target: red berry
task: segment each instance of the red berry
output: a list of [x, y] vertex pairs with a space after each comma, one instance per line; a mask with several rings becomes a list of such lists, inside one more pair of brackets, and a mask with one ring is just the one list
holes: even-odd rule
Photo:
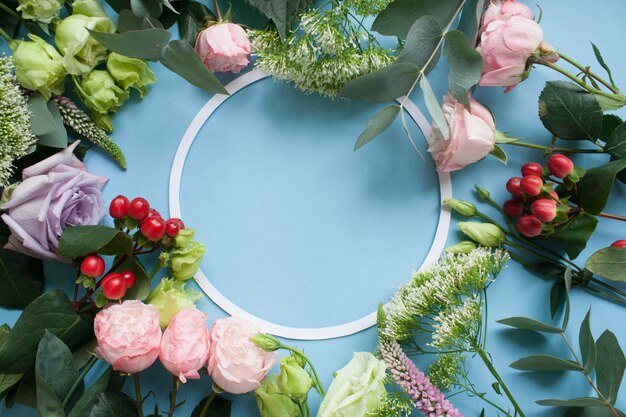
[[523, 216], [518, 219], [516, 226], [518, 231], [523, 235], [527, 237], [533, 237], [537, 236], [541, 233], [542, 229], [542, 223], [538, 218], [533, 215], [528, 214]]
[[127, 288], [132, 288], [135, 284], [136, 280], [136, 276], [133, 272], [129, 271], [124, 271], [121, 275], [122, 280], [124, 281]]
[[554, 176], [558, 178], [564, 178], [568, 176], [572, 172], [574, 165], [572, 161], [567, 156], [560, 154], [553, 154], [548, 160], [547, 164], [549, 169]]
[[555, 201], [560, 201], [560, 198], [556, 191], [552, 190], [554, 191], [550, 191], [549, 194]]
[[166, 224], [165, 220], [159, 217], [148, 217], [141, 223], [140, 230], [143, 235], [150, 241], [156, 241], [160, 240], [163, 236], [165, 232], [166, 228]]
[[520, 185], [522, 178], [518, 177], [514, 177], [510, 179], [509, 179], [506, 184], [506, 188], [508, 192], [517, 197], [521, 197], [523, 194], [522, 190], [520, 189]]
[[183, 222], [180, 218], [171, 218], [167, 221], [170, 222], [177, 223], [179, 228], [179, 230], [181, 230], [185, 229], [185, 226]]
[[150, 208], [147, 215], [143, 220], [152, 217], [162, 218], [161, 214], [155, 209], [154, 208]]
[[521, 215], [523, 211], [523, 201], [516, 199], [511, 199], [506, 201], [503, 205], [503, 209], [506, 215], [510, 217], [516, 217]]
[[117, 273], [110, 273], [102, 279], [101, 285], [104, 296], [108, 299], [113, 300], [119, 300], [125, 296], [127, 289], [126, 282], [122, 278], [121, 274]]
[[626, 248], [626, 240], [617, 240], [611, 244], [611, 247], [622, 248]]
[[172, 237], [176, 237], [180, 231], [178, 222], [172, 221], [172, 219], [170, 219], [166, 221], [166, 227], [165, 232], [168, 236]]
[[520, 188], [523, 193], [529, 196], [536, 196], [540, 194], [542, 188], [544, 183], [541, 177], [534, 175], [528, 175], [523, 178], [520, 182]]
[[551, 199], [543, 198], [537, 200], [532, 203], [530, 209], [532, 214], [537, 217], [540, 221], [545, 222], [551, 222], [555, 218], [557, 213], [556, 206], [556, 202]]
[[80, 270], [82, 274], [87, 276], [91, 278], [97, 278], [101, 276], [104, 272], [105, 266], [105, 262], [101, 256], [95, 255], [90, 255], [85, 257], [81, 263]]
[[110, 204], [109, 213], [112, 218], [117, 219], [123, 218], [127, 216], [129, 207], [129, 202], [128, 198], [122, 195], [119, 195], [112, 200]]
[[531, 162], [524, 164], [521, 169], [522, 176], [535, 175], [540, 177], [542, 176], [543, 168], [539, 163], [534, 162]]
[[147, 200], [143, 198], [139, 197], [132, 200], [129, 205], [128, 210], [128, 215], [132, 218], [136, 220], [143, 220], [149, 214], [150, 206]]

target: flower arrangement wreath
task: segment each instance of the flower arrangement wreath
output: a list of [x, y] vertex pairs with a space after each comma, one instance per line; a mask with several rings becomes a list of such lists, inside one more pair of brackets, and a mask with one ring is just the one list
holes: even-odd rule
[[[558, 325], [520, 316], [498, 321], [515, 329], [563, 339], [569, 358], [534, 353], [509, 365], [523, 371], [577, 372], [589, 387], [589, 395], [577, 398], [537, 400], [541, 406], [566, 407], [565, 416], [623, 416], [624, 397], [619, 395], [626, 360], [616, 335], [607, 329], [596, 339], [591, 330], [591, 309], [580, 324], [577, 347], [569, 340], [570, 292], [578, 289], [612, 301], [617, 309], [626, 306], [626, 240], [618, 240], [590, 256], [582, 266], [577, 260], [601, 218], [614, 223], [626, 220], [624, 216], [603, 212], [612, 191], [626, 181], [626, 122], [613, 112], [626, 106], [626, 101], [598, 47], [591, 45], [605, 76], [549, 45], [530, 7], [515, 0], [333, 0], [315, 7], [312, 1], [281, 0], [237, 2], [225, 13], [192, 0], [107, 0], [107, 11], [98, 0], [0, 0], [0, 33], [11, 52], [0, 59], [0, 180], [3, 184], [0, 306], [23, 310], [13, 326], [0, 326], [0, 398], [10, 410], [17, 402], [33, 407], [40, 416], [145, 416], [147, 395], [141, 388], [140, 374], [158, 360], [172, 376], [172, 389], [165, 402], [157, 392], [153, 416], [174, 416], [181, 405], [179, 387], [208, 374], [214, 387], [194, 408], [192, 417], [230, 416], [232, 394], [254, 393], [261, 417], [309, 417], [311, 389], [322, 397], [317, 417], [407, 416], [415, 411], [427, 416], [462, 416], [452, 402], [461, 392], [498, 415], [525, 417], [528, 404], [519, 403], [487, 349], [488, 289], [510, 259], [522, 264], [526, 269], [552, 280], [549, 311]], [[194, 307], [200, 295], [185, 286], [197, 274], [206, 249], [180, 217], [164, 218], [145, 198], [120, 195], [105, 204], [101, 192], [108, 179], [89, 172], [82, 159], [94, 143], [125, 169], [127, 161], [109, 133], [113, 131], [113, 116], [133, 93], [143, 97], [157, 80], [147, 61], [157, 61], [195, 85], [215, 94], [229, 94], [214, 72], [239, 72], [248, 66], [251, 53], [256, 56], [255, 65], [271, 77], [292, 83], [303, 92], [381, 102], [397, 101], [374, 114], [356, 142], [355, 151], [368, 144], [400, 118], [411, 141], [405, 113], [410, 110], [410, 95], [421, 89], [433, 128], [422, 128], [438, 172], [446, 175], [490, 156], [507, 163], [505, 148], [512, 146], [534, 149], [548, 156], [546, 163], [528, 162], [504, 185], [512, 198], [500, 204], [484, 187], [476, 186], [477, 201], [496, 214], [487, 213], [473, 203], [448, 197], [442, 203], [457, 215], [475, 219], [457, 223], [466, 240], [445, 249], [448, 253], [416, 272], [377, 311], [378, 349], [374, 352], [358, 352], [326, 388], [307, 354], [242, 317], [223, 318], [206, 327], [208, 316]], [[504, 87], [507, 93], [530, 76], [534, 66], [545, 66], [568, 80], [548, 81], [539, 98], [539, 117], [553, 140], [548, 144], [533, 143], [498, 131], [491, 111], [472, 97], [475, 85]], [[42, 260], [67, 263], [77, 269], [73, 294], [44, 289]], [[440, 103], [427, 78], [444, 53], [448, 64], [448, 93]], [[477, 364], [493, 377], [490, 394], [472, 380], [469, 366]], [[240, 7], [266, 17], [262, 25], [232, 23]], [[604, 154], [601, 165], [583, 168], [574, 164], [574, 154]], [[424, 355], [435, 357], [425, 374], [410, 358]], [[125, 393], [124, 380], [132, 378], [134, 397]], [[107, 208], [115, 226], [101, 225]], [[169, 28], [177, 23], [180, 39], [172, 40]], [[164, 269], [170, 278], [154, 278]], [[278, 359], [280, 371], [271, 373]]]

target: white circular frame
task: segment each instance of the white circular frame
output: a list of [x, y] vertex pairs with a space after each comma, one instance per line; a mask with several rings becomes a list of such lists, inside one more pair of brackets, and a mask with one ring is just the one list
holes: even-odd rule
[[[376, 311], [354, 321], [334, 326], [314, 328], [301, 328], [280, 325], [260, 318], [244, 310], [222, 294], [208, 279], [201, 269], [195, 274], [195, 280], [209, 298], [224, 311], [231, 315], [244, 318], [258, 325], [263, 331], [289, 339], [302, 340], [321, 340], [337, 338], [357, 333], [376, 324]], [[169, 191], [170, 216], [182, 218], [180, 199], [181, 180], [187, 155], [199, 131], [218, 107], [228, 99], [229, 95], [221, 95], [217, 94], [208, 100], [191, 122], [182, 138], [176, 153], [170, 174]], [[442, 206], [433, 243], [420, 269], [436, 262], [443, 251], [449, 229], [451, 214], [450, 210]], [[237, 78], [226, 86], [226, 90], [232, 95], [252, 84], [267, 77], [261, 70], [255, 69]], [[396, 101], [404, 101], [404, 107], [408, 113], [417, 124], [425, 136], [429, 135], [430, 125], [418, 107], [408, 98], [405, 102], [403, 96]], [[452, 197], [452, 187], [450, 173], [438, 173], [441, 199]]]

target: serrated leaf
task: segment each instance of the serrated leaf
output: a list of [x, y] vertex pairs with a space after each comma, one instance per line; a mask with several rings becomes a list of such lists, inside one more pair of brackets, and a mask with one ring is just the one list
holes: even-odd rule
[[413, 84], [416, 80], [420, 70], [416, 65], [405, 62], [399, 62], [373, 72], [360, 76], [346, 84], [339, 93], [339, 96], [349, 98], [368, 100], [375, 102], [386, 102], [394, 100], [399, 97], [407, 94]]
[[[618, 159], [626, 158], [626, 123], [622, 123], [617, 126], [611, 131], [610, 135], [604, 137], [606, 143], [604, 148], [613, 158]], [[607, 119], [605, 115], [604, 122], [609, 124], [616, 121], [615, 119]], [[604, 133], [604, 126], [603, 131]]]
[[429, 15], [434, 17], [441, 27], [445, 27], [451, 20], [454, 15], [459, 4], [459, 0], [422, 0], [418, 2], [414, 0], [395, 0], [384, 9], [376, 18], [372, 26], [372, 30], [384, 35], [395, 36], [405, 39], [413, 23], [418, 19], [423, 16]]
[[551, 240], [559, 244], [567, 253], [570, 259], [575, 259], [585, 248], [589, 239], [596, 229], [598, 221], [596, 217], [587, 213], [581, 213], [568, 223], [558, 228], [550, 237]]
[[549, 324], [543, 323], [533, 319], [524, 317], [511, 317], [506, 319], [498, 320], [497, 322], [508, 326], [523, 330], [535, 331], [540, 332], [547, 333], [560, 334], [562, 330], [558, 327]]
[[571, 407], [599, 407], [606, 406], [606, 403], [601, 400], [597, 398], [589, 397], [582, 397], [568, 400], [548, 399], [536, 401], [537, 404], [544, 406]]
[[131, 254], [133, 250], [133, 242], [131, 237], [127, 234], [117, 229], [104, 226], [97, 225], [93, 226], [74, 226], [66, 228], [61, 237], [59, 244], [59, 253], [63, 256], [69, 258], [76, 258], [85, 256], [94, 253], [98, 253], [106, 255]]
[[581, 324], [579, 335], [579, 347], [581, 352], [583, 367], [584, 365], [584, 373], [588, 375], [593, 370], [595, 365], [597, 352], [595, 342], [591, 331], [590, 320], [591, 308], [590, 308]]
[[[443, 35], [440, 27], [436, 20], [431, 16], [423, 16], [416, 20], [411, 27], [408, 33], [405, 45], [395, 62], [407, 62], [415, 65], [420, 68], [424, 68], [429, 61], [428, 67], [425, 72], [426, 73], [436, 65], [440, 54], [438, 47], [441, 41]], [[436, 56], [431, 59], [431, 56], [436, 53]]]
[[448, 139], [450, 135], [448, 123], [439, 102], [435, 96], [431, 86], [426, 76], [422, 76], [420, 80], [420, 86], [423, 93], [426, 106], [433, 119], [433, 121], [437, 126], [445, 139]]
[[371, 141], [392, 125], [396, 119], [401, 109], [398, 105], [393, 105], [386, 107], [377, 113], [368, 121], [368, 125], [359, 137], [355, 145], [354, 150], [357, 150]]
[[292, 25], [297, 19], [300, 14], [306, 11], [314, 4], [314, 0], [246, 0], [249, 3], [260, 11], [273, 21], [282, 40], [284, 40], [291, 29]]
[[150, 29], [129, 31], [121, 34], [116, 34], [92, 31], [89, 31], [93, 38], [108, 49], [123, 55], [130, 57], [142, 59], [157, 59], [161, 57], [163, 49], [172, 35], [166, 30], [158, 28], [152, 28]]
[[206, 27], [210, 21], [217, 21], [216, 17], [204, 4], [194, 1], [185, 1], [183, 4], [181, 14], [179, 20], [179, 36], [184, 40], [192, 47], [194, 47], [199, 32]]
[[615, 404], [618, 397], [619, 390], [626, 366], [626, 359], [617, 339], [615, 335], [607, 329], [598, 339], [596, 343], [597, 350], [596, 375], [597, 388], [611, 404]]
[[580, 372], [584, 370], [579, 364], [573, 361], [560, 358], [548, 355], [532, 355], [520, 359], [510, 364], [510, 367], [518, 370], [529, 371], [576, 371]]
[[589, 169], [586, 174], [581, 180], [579, 184], [579, 201], [581, 206], [588, 212], [594, 214], [600, 213], [605, 207], [616, 176], [620, 172], [626, 169], [626, 157], [597, 167]]
[[468, 97], [468, 91], [480, 80], [482, 73], [482, 60], [481, 56], [472, 46], [463, 32], [456, 30], [451, 31], [446, 34], [445, 52], [450, 69], [448, 79], [449, 89], [453, 97], [458, 101], [462, 103], [469, 109], [470, 105]]
[[587, 261], [585, 265], [587, 269], [595, 274], [610, 280], [626, 282], [626, 249], [622, 248], [608, 247], [595, 252]]

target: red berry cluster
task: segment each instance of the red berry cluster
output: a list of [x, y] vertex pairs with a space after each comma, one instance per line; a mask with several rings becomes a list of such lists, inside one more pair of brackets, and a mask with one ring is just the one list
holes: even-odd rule
[[117, 220], [126, 220], [131, 219], [136, 222], [142, 235], [150, 241], [155, 242], [161, 240], [166, 235], [172, 238], [176, 237], [179, 231], [185, 228], [184, 224], [180, 218], [171, 218], [165, 221], [158, 211], [152, 208], [147, 200], [141, 197], [135, 198], [131, 201], [123, 195], [119, 195], [112, 200], [110, 204], [109, 211], [110, 216]]
[[625, 240], [621, 239], [623, 240], [618, 240], [612, 243], [611, 247], [620, 248], [626, 248], [626, 240]]
[[[107, 299], [116, 300], [123, 298], [127, 290], [135, 285], [136, 277], [132, 271], [125, 271], [121, 273], [112, 272], [108, 274], [102, 279], [100, 283], [104, 295]], [[105, 266], [105, 262], [103, 258], [98, 255], [93, 254], [85, 257], [80, 264], [80, 273], [91, 280], [95, 285], [95, 280], [104, 274]]]
[[[551, 176], [562, 179], [570, 177], [575, 169], [574, 164], [566, 155], [554, 154], [549, 158], [546, 169], [540, 163], [532, 162], [524, 164], [521, 169], [522, 177], [514, 177], [508, 180], [506, 187], [507, 191], [513, 195], [512, 199], [506, 201], [503, 205], [503, 209], [506, 215], [512, 218], [517, 218], [516, 227], [520, 234], [527, 237], [536, 237], [544, 232], [553, 230], [554, 224], [558, 219], [560, 213], [566, 216], [569, 209], [568, 203], [553, 190], [555, 183], [549, 181]], [[578, 178], [568, 179], [575, 182]]]

